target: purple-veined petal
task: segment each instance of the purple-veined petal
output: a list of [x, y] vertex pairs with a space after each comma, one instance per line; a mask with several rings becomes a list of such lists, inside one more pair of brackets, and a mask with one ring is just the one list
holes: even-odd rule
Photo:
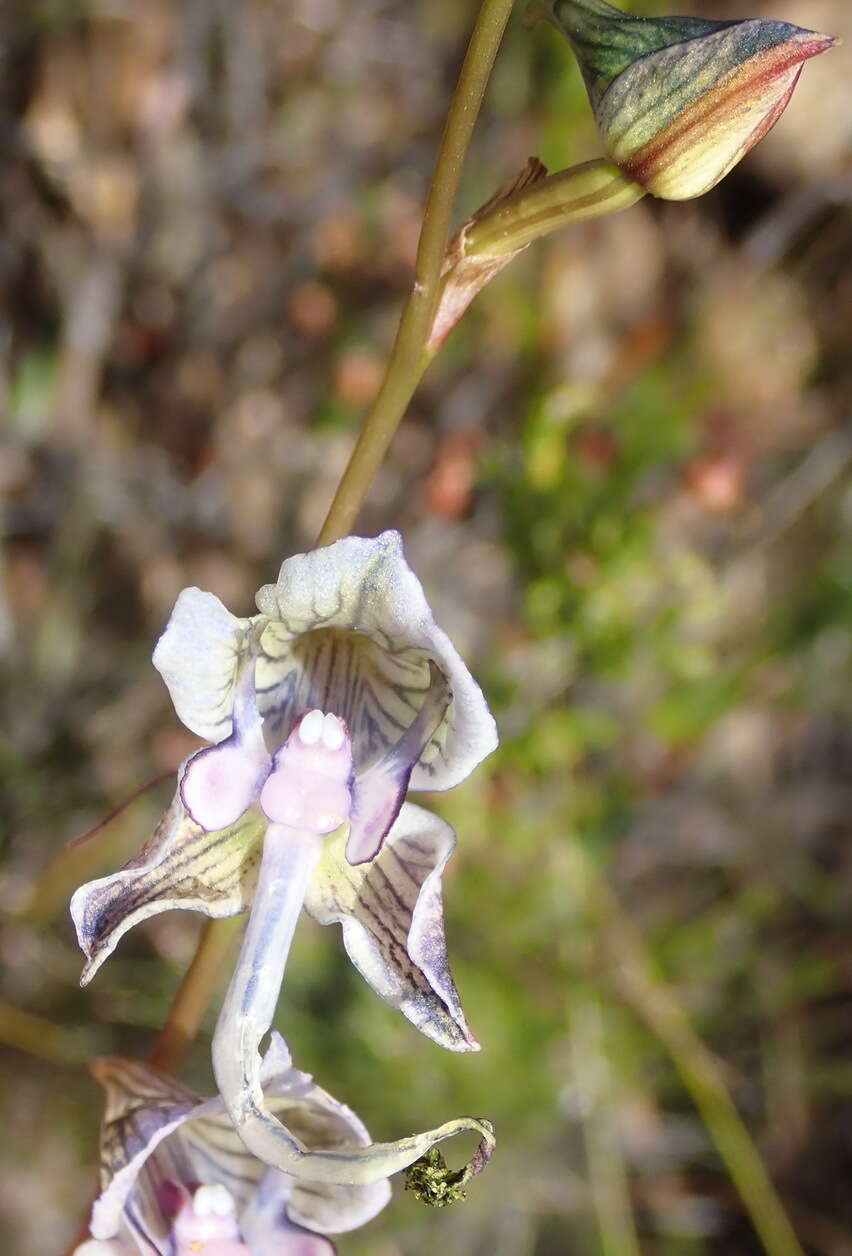
[[[102, 1194], [94, 1205], [90, 1229], [95, 1238], [105, 1240], [117, 1236], [124, 1224], [144, 1251], [167, 1253], [171, 1226], [161, 1207], [159, 1189], [166, 1178], [192, 1180], [189, 1165], [175, 1165], [175, 1156], [160, 1157], [150, 1166], [149, 1160], [161, 1143], [183, 1124], [199, 1107], [199, 1099], [191, 1090], [147, 1065], [129, 1060], [107, 1058], [94, 1061], [91, 1070], [106, 1091], [106, 1108], [101, 1135], [101, 1164]], [[132, 1192], [132, 1208], [126, 1208]]]
[[154, 650], [153, 662], [165, 681], [177, 714], [186, 727], [207, 741], [218, 743], [231, 735], [235, 684], [239, 659], [252, 621], [233, 616], [213, 594], [188, 587], [179, 596], [167, 625]]
[[[98, 1238], [108, 1238], [126, 1227], [143, 1251], [171, 1256], [175, 1207], [166, 1204], [176, 1191], [186, 1193], [185, 1184], [207, 1184], [227, 1189], [239, 1213], [247, 1208], [266, 1169], [247, 1151], [226, 1116], [220, 1097], [204, 1100], [172, 1078], [144, 1063], [109, 1057], [93, 1064], [94, 1074], [107, 1091], [107, 1109], [102, 1129], [101, 1150], [103, 1192], [94, 1206], [90, 1231]], [[300, 1088], [303, 1075], [294, 1074]]]
[[207, 832], [190, 817], [178, 791], [152, 836], [139, 855], [117, 873], [82, 885], [71, 898], [71, 909], [79, 944], [87, 959], [80, 983], [87, 984], [130, 927], [157, 913], [174, 908], [197, 910], [211, 917], [228, 917], [246, 910], [251, 900], [259, 857], [259, 850], [266, 823], [257, 811], [248, 811], [234, 824], [220, 831]]
[[[325, 1234], [342, 1232], [358, 1228], [374, 1217], [389, 1201], [392, 1192], [386, 1179], [360, 1186], [288, 1180], [291, 1189], [286, 1210], [289, 1218], [310, 1230]], [[312, 1085], [304, 1097], [274, 1099], [272, 1089], [265, 1088], [269, 1109], [308, 1150], [366, 1147], [370, 1145], [370, 1135], [355, 1113], [317, 1086]], [[282, 1176], [275, 1168], [268, 1172], [273, 1188]], [[264, 1200], [262, 1189], [256, 1200]]]
[[329, 842], [311, 881], [304, 906], [322, 924], [341, 922], [346, 951], [362, 975], [383, 999], [400, 1010], [418, 1029], [441, 1045], [455, 1051], [475, 1051], [479, 1045], [468, 1028], [450, 972], [444, 934], [441, 877], [455, 846], [455, 835], [448, 824], [422, 808], [405, 803], [379, 854], [372, 862], [352, 867], [345, 854], [342, 837]]
[[359, 864], [371, 859], [377, 854], [403, 803], [414, 767], [422, 752], [442, 722], [452, 699], [445, 677], [434, 664], [429, 663], [429, 687], [416, 718], [397, 743], [355, 777], [346, 855], [350, 864]]
[[[167, 1075], [145, 1063], [109, 1057], [95, 1062], [92, 1071], [107, 1091], [107, 1106], [102, 1131], [102, 1193], [93, 1210], [92, 1233], [98, 1241], [115, 1243], [117, 1252], [142, 1250], [148, 1256], [171, 1256], [171, 1229], [177, 1209], [173, 1197], [189, 1194], [181, 1183], [223, 1185], [236, 1203], [242, 1235], [253, 1256], [296, 1256], [297, 1252], [331, 1254], [331, 1244], [306, 1246], [314, 1228], [338, 1232], [364, 1224], [385, 1205], [391, 1192], [386, 1182], [359, 1188], [315, 1185], [304, 1187], [258, 1161], [245, 1147], [225, 1113], [222, 1098], [204, 1099]], [[369, 1142], [369, 1135], [357, 1116], [316, 1085], [309, 1076], [293, 1068], [284, 1040], [274, 1032], [259, 1075], [270, 1107], [295, 1126], [309, 1145], [335, 1147]], [[286, 1238], [290, 1246], [275, 1243]]]
[[497, 744], [495, 726], [483, 696], [446, 634], [434, 622], [421, 585], [406, 563], [399, 534], [390, 530], [375, 538], [348, 537], [332, 545], [284, 560], [277, 583], [264, 586], [257, 594], [257, 607], [269, 621], [263, 631], [256, 673], [260, 710], [278, 741], [284, 741], [297, 715], [312, 706], [341, 716], [349, 727], [356, 766], [361, 770], [394, 746], [413, 722], [428, 691], [430, 660], [446, 677], [454, 697], [444, 719], [422, 751], [412, 773], [411, 788], [446, 789], [464, 779]]

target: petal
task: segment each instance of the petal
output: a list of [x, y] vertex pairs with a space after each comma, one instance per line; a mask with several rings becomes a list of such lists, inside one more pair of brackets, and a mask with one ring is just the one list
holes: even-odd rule
[[265, 1218], [256, 1221], [252, 1220], [244, 1226], [245, 1238], [252, 1256], [334, 1256], [337, 1250], [332, 1241], [321, 1235], [312, 1232], [292, 1222], [283, 1211], [274, 1222]]
[[189, 761], [180, 782], [180, 794], [189, 818], [206, 832], [218, 831], [234, 824], [246, 813], [257, 800], [263, 785], [269, 775], [271, 760], [267, 754], [260, 758], [250, 756], [232, 736], [223, 743], [200, 751]]
[[256, 802], [272, 768], [272, 759], [265, 745], [262, 723], [258, 710], [255, 689], [256, 642], [252, 638], [239, 658], [233, 692], [233, 733], [223, 741], [197, 753], [187, 762], [180, 780], [181, 797], [192, 819], [207, 831], [221, 830], [235, 823]]
[[362, 772], [356, 774], [352, 794], [352, 807], [345, 856], [351, 864], [358, 864], [373, 858], [379, 850], [403, 803], [414, 765], [442, 722], [452, 699], [446, 680], [434, 664], [429, 663], [430, 685], [423, 704], [413, 723], [394, 746]]
[[442, 872], [455, 846], [455, 833], [443, 820], [412, 804], [405, 804], [379, 855], [370, 863], [351, 867], [344, 853], [342, 838], [329, 841], [310, 885], [304, 906], [321, 923], [342, 922], [345, 949], [360, 972], [382, 998], [402, 1011], [423, 1033], [446, 1048], [457, 1051], [477, 1050], [479, 1045], [468, 1029], [449, 968], [444, 934], [441, 883]]
[[[91, 1232], [100, 1241], [131, 1232], [145, 1253], [170, 1253], [171, 1213], [166, 1217], [161, 1206], [164, 1182], [224, 1184], [237, 1202], [241, 1228], [254, 1256], [330, 1256], [335, 1247], [312, 1232], [316, 1228], [336, 1232], [359, 1226], [377, 1214], [391, 1195], [386, 1181], [368, 1187], [301, 1186], [277, 1170], [270, 1170], [247, 1151], [226, 1114], [221, 1096], [206, 1100], [149, 1064], [115, 1058], [96, 1060], [91, 1069], [108, 1094], [102, 1133], [102, 1193], [94, 1207]], [[274, 1032], [260, 1074], [270, 1107], [285, 1114], [307, 1145], [333, 1148], [369, 1144], [369, 1135], [357, 1116], [313, 1083], [309, 1076], [292, 1068], [284, 1039]]]
[[412, 724], [430, 688], [429, 662], [433, 661], [446, 677], [454, 698], [443, 722], [420, 756], [411, 776], [412, 788], [446, 789], [464, 779], [497, 744], [495, 725], [483, 696], [446, 634], [435, 624], [419, 581], [405, 562], [399, 533], [390, 531], [372, 539], [348, 537], [332, 545], [284, 561], [276, 584], [262, 587], [257, 596], [258, 609], [271, 621], [263, 632], [256, 674], [260, 707], [279, 742], [284, 740], [297, 714], [311, 706], [343, 716], [352, 735], [355, 763], [361, 768], [385, 753]]
[[190, 817], [178, 791], [145, 849], [120, 872], [85, 884], [72, 896], [71, 909], [79, 944], [87, 958], [81, 983], [86, 985], [129, 928], [154, 914], [174, 908], [200, 911], [211, 917], [231, 916], [246, 910], [252, 897], [265, 822], [259, 814], [250, 810], [234, 824], [219, 831], [207, 832]]
[[[96, 1239], [109, 1239], [119, 1234], [124, 1219], [134, 1233], [142, 1236], [149, 1250], [165, 1252], [171, 1227], [158, 1202], [157, 1182], [149, 1173], [140, 1181], [140, 1173], [155, 1149], [196, 1111], [201, 1101], [191, 1090], [147, 1065], [119, 1058], [106, 1058], [93, 1061], [92, 1072], [106, 1091], [106, 1109], [101, 1134], [101, 1171], [103, 1192], [94, 1205], [90, 1231]], [[124, 1211], [132, 1191], [135, 1199], [129, 1214]], [[161, 1179], [169, 1175], [164, 1169]]]
[[234, 617], [214, 594], [187, 587], [179, 596], [169, 621], [154, 650], [153, 663], [165, 681], [177, 714], [186, 727], [206, 740], [216, 743], [231, 735], [236, 666], [252, 621]]
[[[321, 1233], [338, 1233], [364, 1225], [383, 1208], [390, 1198], [390, 1186], [384, 1181], [366, 1186], [346, 1186], [324, 1183], [301, 1184], [275, 1169], [268, 1169], [243, 1225], [246, 1239], [254, 1252], [254, 1227], [257, 1217], [283, 1225], [287, 1234], [292, 1220]], [[335, 1148], [370, 1145], [368, 1130], [356, 1114], [314, 1083], [310, 1076], [292, 1068], [286, 1043], [274, 1029], [261, 1069], [260, 1078], [269, 1109], [309, 1148]]]
[[103, 1192], [93, 1208], [91, 1231], [96, 1238], [111, 1238], [124, 1223], [144, 1251], [171, 1253], [172, 1215], [163, 1213], [163, 1183], [203, 1183], [225, 1185], [241, 1210], [248, 1206], [265, 1169], [245, 1148], [225, 1115], [221, 1098], [204, 1100], [172, 1078], [149, 1065], [129, 1060], [112, 1058], [95, 1061], [91, 1069], [108, 1094], [101, 1140]]
[[[339, 1233], [361, 1227], [383, 1209], [391, 1197], [391, 1188], [386, 1179], [365, 1185], [343, 1185], [331, 1183], [294, 1182], [287, 1206], [288, 1217], [313, 1231]], [[308, 1150], [330, 1150], [370, 1146], [370, 1138], [367, 1130], [355, 1113], [312, 1082], [304, 1094], [268, 1100], [270, 1110]], [[269, 1170], [273, 1178], [282, 1177], [276, 1170]], [[271, 1097], [273, 1091], [271, 1087], [264, 1092]]]
[[[282, 1195], [279, 1184], [282, 1180], [290, 1186], [292, 1182], [276, 1169], [268, 1169], [242, 1219], [242, 1234], [253, 1256], [328, 1256], [335, 1252], [334, 1245], [326, 1238], [296, 1223], [288, 1214], [288, 1202]], [[318, 1191], [346, 1189], [316, 1187]]]

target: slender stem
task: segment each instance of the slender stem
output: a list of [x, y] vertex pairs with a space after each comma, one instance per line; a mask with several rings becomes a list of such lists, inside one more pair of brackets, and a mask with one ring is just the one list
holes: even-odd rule
[[150, 1057], [150, 1063], [166, 1072], [176, 1071], [199, 1030], [213, 991], [229, 968], [229, 959], [236, 940], [239, 918], [222, 920], [207, 920], [194, 956], [173, 1001], [169, 1016], [158, 1038]]
[[566, 842], [554, 856], [560, 866], [553, 869], [555, 876], [574, 888], [573, 910], [566, 925], [565, 943], [574, 961], [568, 1005], [569, 1039], [573, 1078], [580, 1094], [587, 1172], [597, 1224], [601, 1256], [639, 1256], [640, 1249], [633, 1217], [628, 1174], [618, 1125], [614, 1094], [615, 1077], [608, 1051], [604, 1007], [587, 978], [600, 922], [588, 890], [589, 863], [579, 842]]
[[602, 1256], [641, 1256], [632, 1213], [628, 1176], [617, 1123], [617, 1116], [611, 1096], [613, 1083], [612, 1069], [607, 1052], [603, 1010], [598, 999], [580, 983], [572, 994], [569, 1018], [571, 1054], [574, 1078], [582, 1093], [584, 1138], [587, 1168], [598, 1228]]
[[569, 223], [606, 215], [628, 208], [644, 197], [645, 191], [621, 172], [613, 163], [603, 159], [596, 159], [550, 175], [495, 205], [493, 209], [477, 218], [465, 234], [465, 252], [481, 258], [513, 255], [533, 241]]
[[[514, 0], [483, 0], [451, 103], [427, 199], [416, 261], [414, 286], [404, 308], [382, 386], [360, 434], [316, 543], [324, 546], [349, 533], [378, 468], [432, 355], [425, 348], [439, 291], [441, 270], [464, 161], [499, 46]], [[197, 954], [180, 987], [151, 1059], [158, 1063], [166, 1059], [171, 1070], [177, 1069], [197, 1032], [219, 976], [223, 960], [230, 947], [230, 930], [225, 940], [226, 921], [210, 921], [206, 928]]]
[[349, 533], [411, 398], [432, 357], [426, 346], [437, 300], [446, 246], [466, 155], [493, 65], [514, 0], [484, 0], [477, 19], [450, 107], [428, 196], [416, 259], [414, 284], [403, 311], [384, 379], [372, 410], [366, 418], [316, 544], [326, 545]]
[[0, 1002], [0, 1044], [11, 1047], [60, 1066], [73, 1067], [85, 1061], [90, 1053], [91, 1047], [87, 1051], [85, 1042], [78, 1039], [77, 1034], [42, 1017], [24, 1011], [4, 1002]]
[[575, 854], [583, 861], [583, 882], [589, 907], [611, 961], [611, 973], [622, 994], [637, 1015], [664, 1046], [697, 1107], [747, 1211], [768, 1256], [803, 1256], [802, 1249], [761, 1157], [729, 1093], [719, 1061], [698, 1036], [673, 992], [655, 971], [640, 935], [625, 916], [616, 898], [591, 859], [587, 857], [579, 842], [574, 843]]

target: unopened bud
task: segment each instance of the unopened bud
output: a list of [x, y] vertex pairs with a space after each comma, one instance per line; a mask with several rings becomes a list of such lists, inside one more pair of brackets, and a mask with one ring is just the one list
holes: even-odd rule
[[770, 130], [786, 107], [805, 61], [831, 47], [837, 40], [780, 21], [752, 19], [726, 22], [679, 17], [646, 18], [629, 16], [603, 0], [532, 0], [531, 13], [544, 15], [568, 38], [578, 58], [607, 155], [627, 175], [652, 195], [673, 200], [690, 199], [710, 190]]

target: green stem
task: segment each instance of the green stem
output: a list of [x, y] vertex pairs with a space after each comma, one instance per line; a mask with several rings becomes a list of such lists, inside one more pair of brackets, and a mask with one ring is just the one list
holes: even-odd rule
[[68, 1067], [76, 1066], [85, 1061], [91, 1052], [91, 1043], [88, 1050], [86, 1044], [78, 1039], [76, 1033], [36, 1015], [26, 1012], [7, 1003], [0, 1003], [0, 1044], [12, 1047], [56, 1065]]
[[588, 892], [587, 860], [578, 841], [565, 843], [554, 855], [558, 865], [554, 867], [555, 879], [573, 887], [574, 895], [565, 930], [565, 946], [571, 960], [570, 985], [567, 1014], [573, 1080], [581, 1099], [587, 1174], [597, 1223], [601, 1256], [641, 1256], [633, 1217], [629, 1181], [617, 1119], [614, 1071], [607, 1047], [605, 1009], [588, 979], [599, 922]]
[[474, 28], [447, 118], [426, 205], [417, 254], [413, 288], [404, 308], [386, 372], [371, 412], [366, 419], [319, 536], [317, 546], [329, 544], [350, 532], [358, 513], [413, 394], [433, 356], [426, 348], [439, 293], [441, 272], [464, 163], [481, 104], [514, 0], [484, 0]]
[[624, 175], [614, 164], [604, 159], [596, 159], [548, 176], [501, 202], [474, 222], [465, 234], [465, 254], [484, 258], [512, 255], [535, 240], [569, 223], [617, 212], [633, 205], [645, 195], [644, 189]]
[[[432, 354], [425, 348], [439, 291], [441, 271], [465, 157], [493, 65], [514, 0], [483, 0], [450, 107], [427, 200], [416, 260], [414, 285], [403, 312], [382, 386], [362, 429], [316, 544], [324, 546], [349, 533], [374, 477]], [[213, 921], [207, 923], [197, 953], [178, 991], [152, 1056], [152, 1061], [175, 1072], [197, 1032], [222, 971], [223, 962], [230, 949], [232, 934], [228, 921]]]
[[587, 857], [578, 841], [574, 848], [583, 863], [583, 881], [588, 903], [609, 956], [611, 974], [622, 994], [637, 1015], [664, 1046], [697, 1107], [747, 1211], [768, 1256], [804, 1256], [801, 1247], [761, 1157], [729, 1093], [719, 1062], [698, 1036], [672, 990], [655, 971], [639, 934], [625, 917], [619, 903], [591, 859]]
[[236, 941], [239, 918], [207, 920], [193, 958], [173, 1001], [167, 1020], [160, 1033], [149, 1058], [151, 1063], [165, 1072], [176, 1072], [198, 1032], [212, 996], [217, 986], [229, 974], [231, 953]]
[[588, 1174], [597, 1221], [602, 1256], [641, 1256], [633, 1219], [628, 1178], [612, 1096], [613, 1072], [607, 1051], [603, 1010], [598, 999], [580, 982], [572, 995], [569, 1018], [571, 1054], [574, 1078], [581, 1092], [583, 1105], [583, 1130]]

